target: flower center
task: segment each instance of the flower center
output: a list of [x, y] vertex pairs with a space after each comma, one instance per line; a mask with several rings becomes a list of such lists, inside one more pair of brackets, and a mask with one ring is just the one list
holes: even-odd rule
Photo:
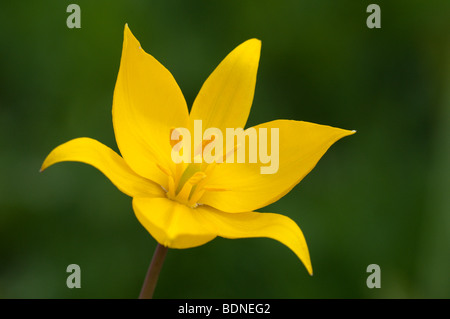
[[157, 166], [168, 176], [168, 190], [166, 190], [166, 196], [170, 199], [186, 205], [191, 208], [195, 208], [202, 203], [198, 202], [206, 191], [219, 191], [223, 189], [207, 187], [205, 183], [208, 171], [209, 173], [213, 167], [213, 165], [196, 164], [187, 164], [181, 163], [175, 165], [175, 174], [164, 168], [159, 165]]
[[[199, 163], [192, 159], [191, 163], [182, 163], [175, 164], [175, 168], [174, 172], [158, 165], [159, 169], [168, 177], [168, 188], [166, 191], [166, 196], [170, 199], [186, 205], [191, 208], [195, 208], [201, 204], [200, 200], [206, 191], [225, 191], [226, 189], [214, 186], [208, 184], [207, 176], [213, 172], [215, 166], [221, 164], [213, 162], [208, 164], [204, 161], [199, 161]], [[203, 140], [201, 144], [194, 148], [193, 159], [196, 157], [202, 157], [205, 147], [214, 140], [214, 136], [209, 140]], [[224, 159], [234, 153], [236, 149], [224, 155], [217, 155]], [[171, 138], [170, 141], [171, 147], [174, 148], [176, 144]], [[170, 135], [171, 137], [174, 129], [170, 129]], [[180, 140], [184, 137], [180, 136]]]

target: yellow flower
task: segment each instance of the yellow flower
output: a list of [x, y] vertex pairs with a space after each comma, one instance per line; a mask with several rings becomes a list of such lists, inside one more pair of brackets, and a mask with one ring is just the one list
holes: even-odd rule
[[193, 120], [202, 120], [203, 129], [214, 127], [226, 132], [226, 128], [245, 128], [253, 98], [261, 45], [260, 40], [252, 39], [241, 44], [226, 57], [204, 83], [189, 113], [184, 97], [171, 73], [153, 57], [145, 52], [126, 24], [120, 68], [114, 94], [112, 111], [114, 132], [121, 156], [98, 141], [88, 138], [77, 138], [55, 148], [44, 161], [41, 170], [61, 161], [75, 161], [87, 163], [97, 168], [122, 192], [133, 198], [133, 209], [139, 221], [160, 244], [170, 248], [189, 248], [204, 244], [219, 236], [226, 238], [268, 237], [277, 240], [291, 249], [303, 263], [311, 275], [312, 269], [308, 248], [302, 232], [295, 222], [283, 215], [255, 211], [276, 201], [286, 194], [310, 172], [329, 147], [339, 139], [354, 132], [347, 130], [305, 122], [289, 120], [277, 120], [256, 126], [257, 131], [262, 128], [279, 128], [279, 170], [273, 174], [260, 174], [261, 163], [223, 163], [201, 164], [175, 163], [171, 156], [173, 144], [171, 137], [173, 130], [180, 128], [193, 128]]

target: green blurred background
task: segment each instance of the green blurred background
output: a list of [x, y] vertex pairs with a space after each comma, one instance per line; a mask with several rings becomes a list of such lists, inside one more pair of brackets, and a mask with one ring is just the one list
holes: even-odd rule
[[[81, 29], [68, 29], [66, 8], [72, 1], [50, 1], [2, 1], [0, 5], [0, 200], [0, 298], [137, 298], [156, 243], [134, 216], [130, 198], [120, 192], [97, 170], [81, 163], [62, 163], [38, 173], [44, 158], [54, 147], [75, 137], [92, 137], [117, 150], [111, 120], [112, 97], [120, 60], [124, 23], [128, 24], [144, 48], [171, 71], [191, 105], [204, 80], [229, 51], [245, 40], [256, 37], [262, 40], [262, 52], [254, 101], [248, 125], [283, 118], [309, 121], [359, 131], [334, 145], [309, 175], [283, 199], [261, 211], [285, 214], [295, 220], [306, 235], [315, 274], [311, 278], [291, 250], [275, 241], [266, 239], [215, 240], [201, 247], [184, 250], [169, 250], [155, 294], [155, 298], [450, 298], [450, 244], [450, 1], [373, 1], [381, 6], [381, 29], [369, 29], [366, 25], [368, 1], [305, 0], [289, 1], [95, 1], [79, 0], [75, 2], [81, 7]], [[73, 262], [81, 267], [81, 289], [68, 289], [66, 267]], [[381, 289], [368, 289], [366, 266], [374, 263], [381, 267]]]

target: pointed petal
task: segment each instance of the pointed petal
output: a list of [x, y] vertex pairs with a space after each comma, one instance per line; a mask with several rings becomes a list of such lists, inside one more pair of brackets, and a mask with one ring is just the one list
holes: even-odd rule
[[206, 243], [218, 236], [235, 239], [240, 238], [265, 237], [277, 240], [291, 249], [304, 264], [310, 274], [313, 274], [308, 249], [302, 232], [295, 222], [285, 216], [276, 214], [251, 212], [231, 214], [222, 212], [207, 206], [200, 206], [194, 209], [165, 198], [134, 198], [133, 203], [133, 208], [138, 219], [151, 235], [162, 245], [172, 248], [188, 248], [198, 246]]
[[170, 133], [172, 128], [183, 127], [188, 127], [189, 119], [187, 105], [180, 89], [170, 72], [153, 57], [145, 52], [127, 26], [125, 26], [123, 49], [119, 73], [114, 93], [113, 108], [113, 120], [115, 135], [121, 154], [130, 167], [139, 174], [158, 183], [167, 189], [167, 178], [160, 170], [155, 163], [167, 169], [173, 170], [174, 164], [171, 155]]
[[[273, 157], [272, 162], [267, 164], [257, 163], [225, 163], [216, 165], [208, 177], [205, 188], [209, 186], [221, 188], [225, 191], [206, 192], [201, 199], [201, 203], [212, 206], [222, 211], [229, 212], [239, 212], [252, 211], [268, 205], [276, 201], [287, 193], [311, 171], [330, 146], [342, 137], [353, 134], [355, 132], [327, 126], [305, 122], [286, 120], [277, 120], [256, 126], [255, 128], [260, 140], [259, 128], [267, 128], [267, 133], [269, 144], [268, 149], [270, 154], [271, 144], [270, 132], [272, 128], [279, 128], [279, 160], [277, 168], [275, 162], [276, 156]], [[261, 167], [269, 167], [272, 163], [278, 170], [272, 174], [261, 174]], [[248, 154], [248, 142], [245, 150]]]
[[250, 39], [237, 47], [224, 59], [204, 83], [199, 93], [194, 102], [190, 115], [191, 121], [196, 120], [202, 120], [203, 130], [212, 127], [221, 129], [224, 133], [226, 128], [246, 127], [245, 126], [252, 104], [255, 89], [256, 77], [260, 55], [261, 43], [258, 39]]
[[99, 170], [122, 192], [132, 197], [160, 197], [165, 196], [164, 192], [161, 187], [153, 182], [138, 175], [132, 170], [120, 156], [111, 149], [103, 144], [93, 139], [87, 138], [77, 138], [61, 145], [55, 148], [46, 158], [41, 168], [41, 171], [56, 163], [66, 161], [71, 161], [82, 162], [94, 166]]
[[133, 208], [137, 218], [140, 222], [155, 239], [161, 244], [170, 248], [189, 248], [198, 246], [207, 243], [217, 236], [208, 228], [202, 215], [196, 209], [192, 209], [184, 205], [166, 198], [133, 198]]
[[293, 220], [283, 215], [270, 213], [249, 212], [243, 213], [226, 213], [207, 206], [201, 206], [199, 210], [209, 222], [211, 226], [215, 228], [215, 233], [219, 236], [232, 239], [241, 238], [247, 238], [262, 237], [274, 239], [280, 242], [292, 250], [302, 262], [305, 266], [309, 274], [312, 275], [312, 267], [309, 253], [305, 238], [301, 230]]

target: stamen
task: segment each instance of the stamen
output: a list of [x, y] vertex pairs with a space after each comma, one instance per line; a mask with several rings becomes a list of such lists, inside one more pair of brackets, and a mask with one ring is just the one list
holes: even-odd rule
[[[235, 147], [224, 155], [225, 149], [216, 150], [216, 155], [213, 163], [207, 163], [203, 161], [203, 154], [205, 147], [216, 139], [216, 135], [211, 135], [210, 140], [204, 140], [196, 147], [192, 158], [194, 163], [179, 163], [174, 166], [174, 171], [157, 164], [157, 166], [168, 178], [168, 189], [166, 192], [167, 197], [172, 200], [177, 201], [190, 207], [194, 208], [198, 206], [202, 196], [208, 191], [214, 192], [227, 191], [228, 189], [221, 187], [210, 186], [204, 187], [208, 182], [206, 178], [214, 169], [215, 165], [225, 161], [239, 149], [240, 144], [235, 145]], [[183, 136], [176, 128], [170, 128], [170, 144], [173, 150], [178, 151], [174, 148], [181, 148]]]
[[200, 189], [202, 190], [198, 190], [193, 193], [192, 196], [189, 200], [188, 205], [191, 207], [195, 207], [199, 204], [196, 202], [198, 202], [203, 195], [204, 195], [205, 191], [204, 189]]
[[180, 202], [183, 203], [189, 202], [188, 201], [188, 199], [191, 192], [192, 188], [193, 185], [189, 183], [185, 183], [181, 190], [177, 195], [175, 199]]
[[201, 165], [197, 164], [189, 164], [183, 172], [178, 180], [176, 184], [177, 186], [175, 193], [178, 194], [185, 183], [193, 176], [198, 172], [201, 171]]
[[206, 174], [203, 172], [197, 172], [188, 180], [188, 184], [189, 183], [193, 185], [195, 185], [197, 184], [206, 177]]
[[204, 172], [196, 172], [196, 173], [192, 175], [189, 179], [182, 187], [180, 191], [176, 196], [176, 200], [183, 203], [187, 203], [189, 202], [189, 198], [194, 185], [195, 186], [196, 185], [207, 176]]

